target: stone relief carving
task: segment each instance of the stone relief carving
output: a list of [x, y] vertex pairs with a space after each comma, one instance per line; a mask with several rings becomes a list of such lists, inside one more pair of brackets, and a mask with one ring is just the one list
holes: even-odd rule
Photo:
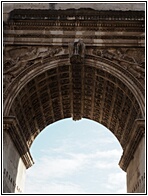
[[137, 79], [144, 80], [145, 74], [145, 64], [144, 55], [145, 53], [143, 48], [136, 49], [124, 48], [121, 49], [119, 48], [115, 49], [94, 49], [92, 53], [96, 55], [101, 57], [106, 58], [115, 62], [116, 63], [120, 64], [123, 68], [127, 70], [134, 75]]
[[60, 47], [38, 47], [32, 46], [34, 47], [18, 47], [12, 48], [6, 47], [4, 50], [4, 59], [3, 57], [4, 65], [4, 88], [10, 83], [11, 83], [14, 78], [22, 71], [29, 66], [30, 66], [37, 63], [42, 63], [43, 60], [48, 57], [52, 57], [58, 55], [63, 49]]
[[82, 39], [79, 40], [74, 42], [75, 43], [70, 43], [69, 46], [69, 52], [70, 62], [73, 63], [82, 63], [84, 59], [85, 53], [85, 44], [84, 44]]

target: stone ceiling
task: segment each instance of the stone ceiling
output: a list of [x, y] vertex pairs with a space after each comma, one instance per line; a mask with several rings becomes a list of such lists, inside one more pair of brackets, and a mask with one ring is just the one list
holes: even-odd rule
[[13, 103], [12, 111], [17, 118], [22, 129], [22, 132], [29, 146], [30, 146], [36, 136], [48, 125], [59, 120], [72, 117], [74, 120], [78, 120], [82, 118], [86, 118], [94, 120], [106, 126], [118, 139], [124, 149], [127, 142], [127, 135], [130, 133], [134, 120], [141, 117], [140, 108], [134, 96], [130, 91], [119, 79], [104, 71], [96, 68], [89, 64], [79, 65], [71, 65], [67, 64], [63, 65], [62, 64], [41, 74], [29, 81], [19, 93]]

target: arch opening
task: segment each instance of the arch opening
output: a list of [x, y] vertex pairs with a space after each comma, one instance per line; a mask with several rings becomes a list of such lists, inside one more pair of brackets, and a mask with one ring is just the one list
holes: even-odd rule
[[67, 119], [61, 120], [46, 127], [37, 137], [33, 143], [31, 149], [31, 153], [35, 161], [35, 165], [27, 170], [25, 193], [41, 193], [60, 194], [65, 193], [70, 194], [81, 194], [114, 193], [126, 193], [125, 172], [121, 170], [118, 164], [122, 151], [120, 144], [111, 132], [106, 128], [100, 124], [94, 121], [83, 118], [81, 121], [73, 121], [69, 118]]
[[83, 66], [77, 66], [76, 70], [69, 64], [62, 65], [58, 65], [54, 68], [49, 69], [38, 75], [29, 81], [19, 92], [13, 102], [9, 115], [16, 117], [23, 131], [23, 134], [29, 148], [34, 139], [40, 132], [43, 128], [52, 123], [65, 118], [73, 117], [74, 120], [85, 118], [91, 119], [102, 124], [112, 131], [119, 141], [122, 147], [125, 148], [128, 136], [130, 135], [133, 124], [136, 119], [142, 118], [142, 114], [139, 103], [137, 101], [135, 96], [123, 82], [118, 78], [114, 76], [109, 72], [105, 70], [101, 70], [100, 68], [87, 64]]

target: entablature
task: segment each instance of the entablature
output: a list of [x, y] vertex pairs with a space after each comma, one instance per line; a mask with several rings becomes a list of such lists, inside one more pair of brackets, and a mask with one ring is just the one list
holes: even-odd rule
[[145, 13], [142, 11], [99, 11], [91, 9], [85, 9], [53, 10], [29, 10], [21, 9], [19, 10], [13, 10], [10, 14], [9, 20], [4, 24], [4, 40], [5, 44], [24, 44], [27, 42], [34, 45], [41, 44], [47, 45], [51, 44], [66, 45], [76, 39], [83, 39], [86, 44], [93, 46], [108, 46], [112, 45], [117, 46], [144, 46], [144, 41], [145, 37], [144, 33], [145, 29]]

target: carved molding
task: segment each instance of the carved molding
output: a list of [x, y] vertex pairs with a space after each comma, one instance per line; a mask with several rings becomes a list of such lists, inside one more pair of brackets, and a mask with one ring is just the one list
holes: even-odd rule
[[66, 35], [60, 34], [62, 35], [46, 34], [41, 34], [37, 33], [31, 34], [30, 33], [24, 34], [19, 34], [19, 32], [15, 31], [15, 33], [12, 33], [10, 32], [4, 35], [5, 38], [13, 37], [16, 38], [71, 38], [71, 39], [75, 37], [75, 38], [80, 39], [105, 39], [109, 40], [109, 39], [113, 40], [118, 39], [129, 39], [134, 40], [134, 39], [138, 41], [139, 40], [145, 40], [145, 36], [139, 36], [141, 35], [137, 36], [133, 35], [134, 36], [130, 35], [132, 36], [126, 35], [123, 36], [119, 35], [105, 35], [99, 36], [91, 34], [92, 35]]
[[[12, 81], [11, 85], [8, 86], [4, 93], [4, 100], [6, 100], [6, 101], [4, 104], [4, 112], [5, 110], [7, 111], [8, 109], [10, 113], [10, 111], [8, 106], [11, 105], [9, 99], [8, 97], [11, 97], [11, 101], [12, 99], [13, 101], [12, 96], [10, 93], [12, 90], [13, 88], [13, 94], [16, 90], [15, 87], [20, 88], [20, 84], [22, 86], [23, 84], [20, 80], [22, 81], [23, 76], [24, 77], [25, 77], [27, 83], [27, 79], [28, 80], [26, 76], [29, 74], [27, 73], [32, 73], [32, 76], [30, 76], [31, 78], [35, 76], [36, 75], [36, 71], [42, 70], [46, 71], [48, 68], [49, 70], [49, 61], [51, 65], [50, 66], [52, 66], [56, 63], [55, 67], [56, 66], [61, 64], [61, 62], [65, 63], [67, 62], [68, 64], [68, 55], [65, 54], [65, 55], [56, 56], [52, 58], [53, 57], [43, 60], [42, 66], [40, 63], [36, 64], [34, 64], [31, 66], [30, 66], [18, 75], [16, 79]], [[125, 81], [129, 80], [133, 81], [136, 86], [134, 88], [136, 87], [137, 88], [141, 91], [139, 95], [136, 92], [137, 98], [139, 100], [140, 100], [143, 92], [144, 93], [145, 92], [143, 87], [138, 82], [134, 77], [121, 67], [119, 67], [119, 65], [112, 62], [107, 59], [96, 56], [86, 55], [85, 58], [86, 58], [86, 62], [85, 63], [90, 65], [91, 64], [97, 67], [103, 71], [105, 67], [101, 65], [103, 61], [104, 66], [106, 64], [110, 65], [106, 67], [107, 71], [110, 66], [111, 66], [113, 70], [120, 70], [120, 74], [123, 73], [126, 75], [127, 75], [127, 79]], [[98, 65], [94, 64], [94, 60], [97, 62], [101, 62]], [[142, 102], [140, 101], [139, 103], [143, 108], [143, 100]], [[4, 115], [8, 115], [6, 111]], [[5, 106], [7, 106], [7, 108], [6, 110]], [[14, 93], [16, 94], [18, 92]], [[8, 104], [7, 101], [8, 101], [9, 101]], [[143, 110], [142, 107], [141, 110]], [[93, 62], [90, 61], [92, 61], [93, 59]], [[44, 70], [43, 68], [44, 66]], [[114, 81], [115, 79], [112, 81]], [[139, 97], [137, 96], [141, 96]], [[132, 86], [133, 88], [133, 85]]]
[[[44, 46], [46, 47], [40, 46], [41, 47], [33, 46], [31, 47], [27, 46], [24, 46], [20, 47], [5, 47], [4, 52], [4, 91], [19, 74], [26, 69], [36, 64], [41, 64], [47, 60], [47, 59], [51, 59], [52, 61], [53, 57], [55, 57], [65, 53], [67, 53], [67, 47], [63, 48], [63, 47], [56, 46], [52, 47]], [[96, 56], [100, 57], [99, 61], [100, 60], [104, 61], [107, 60], [112, 61], [108, 63], [110, 64], [120, 70], [125, 72], [125, 75], [133, 80], [134, 83], [138, 85], [142, 92], [143, 92], [145, 81], [145, 69], [144, 48], [113, 48], [99, 49], [101, 48], [90, 49], [90, 47], [86, 47], [86, 53], [85, 58], [92, 58], [95, 60]], [[80, 63], [85, 60], [84, 59], [84, 54], [85, 46], [84, 46], [82, 58], [81, 59], [79, 55], [72, 55], [73, 46], [71, 45], [69, 46], [70, 54], [70, 58], [73, 62], [76, 61]], [[142, 88], [137, 82], [134, 78], [138, 80], [141, 84], [143, 86], [143, 90]], [[132, 74], [133, 76], [132, 78], [128, 72]], [[94, 57], [89, 54], [95, 55]]]
[[122, 156], [119, 163], [120, 167], [125, 171], [126, 171], [128, 166], [130, 162], [133, 158], [135, 152], [141, 139], [142, 139], [143, 136], [144, 138], [145, 130], [145, 120], [141, 119], [136, 119], [133, 125], [131, 133], [127, 139], [127, 144], [126, 148], [125, 148]]
[[112, 61], [106, 58], [103, 58], [99, 56], [94, 56], [86, 54], [86, 59], [92, 59], [93, 62], [96, 61], [102, 62], [108, 64], [114, 68], [120, 71], [122, 72], [120, 73], [124, 73], [126, 77], [132, 81], [133, 81], [134, 85], [135, 83], [136, 85], [144, 96], [145, 92], [145, 91], [143, 83], [142, 84], [129, 72], [119, 64]]
[[[19, 22], [15, 24], [10, 22], [4, 26], [4, 30], [51, 30], [52, 27], [52, 30], [63, 30], [63, 28], [67, 31], [75, 31], [77, 26], [77, 30], [81, 30], [82, 27], [84, 27], [82, 28], [86, 31], [99, 31], [99, 30], [103, 32], [112, 32], [116, 31], [121, 32], [143, 32], [144, 30], [144, 26], [143, 24], [137, 25], [136, 26], [134, 29], [133, 24], [128, 25], [124, 26], [116, 26], [112, 25], [112, 27], [109, 23], [109, 25], [103, 25], [99, 24], [93, 25], [90, 24], [89, 26], [84, 23], [80, 24], [83, 26], [81, 27], [79, 23], [75, 23], [72, 25], [71, 26], [71, 22], [67, 23], [58, 23], [58, 25], [57, 26], [55, 22], [44, 24], [43, 26], [43, 23], [37, 23], [33, 25], [28, 23], [27, 23], [22, 26], [21, 27], [22, 23], [19, 23]], [[142, 37], [138, 37], [141, 39], [142, 38], [143, 40], [143, 35]]]
[[144, 20], [144, 12], [142, 11], [100, 11], [89, 8], [82, 8], [78, 9], [74, 9], [58, 10], [52, 10], [54, 9], [48, 10], [38, 10], [32, 9], [34, 10], [28, 9], [23, 9], [25, 10], [20, 9], [16, 9], [10, 12], [10, 20], [18, 20], [22, 19], [29, 20], [38, 20], [39, 18], [43, 20], [71, 20], [69, 21], [78, 20], [85, 20], [89, 21], [94, 20], [94, 21], [99, 20], [123, 20], [134, 20], [132, 19], [139, 20]]
[[[32, 77], [30, 75], [31, 80], [24, 84], [20, 91], [16, 93], [11, 106], [10, 101], [7, 106], [10, 105], [12, 112], [18, 118], [20, 123], [23, 123], [23, 129], [26, 136], [27, 143], [30, 147], [33, 138], [35, 138], [38, 133], [46, 126], [57, 120], [72, 116], [75, 121], [83, 117], [95, 120], [107, 127], [113, 132], [120, 142], [123, 147], [127, 145], [121, 140], [123, 134], [122, 130], [128, 124], [129, 131], [135, 118], [142, 116], [139, 103], [137, 103], [136, 97], [132, 93], [127, 86], [122, 83], [120, 79], [105, 71], [98, 67], [93, 67], [89, 61], [87, 64], [59, 64], [50, 69], [46, 69], [44, 65], [44, 72]], [[17, 89], [21, 87], [17, 85]], [[28, 130], [32, 131], [29, 134]], [[122, 104], [122, 110], [120, 109]], [[13, 94], [14, 96], [14, 89]]]
[[[37, 29], [43, 29], [46, 25], [46, 29], [50, 29], [51, 25], [52, 26], [54, 30], [58, 27], [58, 29], [63, 29], [63, 25], [68, 30], [74, 30], [76, 26], [78, 28], [82, 27], [88, 30], [114, 31], [115, 29], [119, 31], [143, 31], [144, 25], [145, 13], [141, 11], [106, 11], [99, 11], [91, 9], [91, 10], [87, 8], [88, 9], [81, 9], [55, 10], [57, 11], [51, 10], [13, 10], [10, 14], [9, 22], [5, 25], [5, 29], [34, 29], [34, 27]], [[41, 21], [38, 20], [40, 19]], [[114, 22], [111, 21], [116, 21]]]
[[94, 54], [103, 58], [105, 58], [111, 60], [111, 61], [116, 63], [121, 67], [128, 71], [143, 84], [145, 83], [145, 53], [144, 48], [107, 48], [105, 49], [95, 49], [91, 52]]
[[5, 47], [4, 52], [4, 59], [3, 57], [4, 65], [4, 72], [3, 70], [4, 78], [4, 88], [5, 90], [19, 74], [29, 67], [35, 64], [39, 63], [43, 63], [43, 61], [49, 58], [51, 58], [55, 56], [64, 52], [62, 47], [55, 46], [51, 47], [45, 46], [46, 47], [27, 46], [23, 46], [21, 47]]
[[33, 164], [34, 163], [29, 151], [29, 149], [26, 143], [26, 141], [20, 126], [18, 122], [16, 117], [12, 116], [8, 117], [4, 117], [3, 123], [3, 127], [4, 131], [7, 131], [8, 132], [18, 151], [18, 152], [20, 155], [26, 167], [27, 168], [31, 167]]

